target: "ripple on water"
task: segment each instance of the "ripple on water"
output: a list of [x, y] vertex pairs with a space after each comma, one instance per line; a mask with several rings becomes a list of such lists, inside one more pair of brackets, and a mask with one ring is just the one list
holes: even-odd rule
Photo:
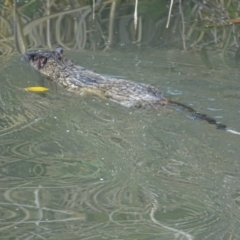
[[[157, 112], [149, 110], [129, 109], [91, 96], [83, 99], [78, 96], [53, 89], [45, 95], [38, 95], [23, 91], [21, 86], [15, 81], [4, 78], [0, 93], [0, 173], [1, 181], [0, 192], [1, 206], [0, 215], [4, 217], [0, 224], [1, 236], [12, 238], [33, 239], [37, 237], [47, 239], [140, 239], [230, 239], [239, 235], [238, 222], [239, 195], [238, 159], [233, 160], [238, 149], [234, 142], [226, 149], [225, 141], [231, 141], [230, 137], [224, 136], [224, 141], [212, 126], [187, 119], [184, 114], [167, 109]], [[37, 75], [28, 73], [28, 78], [23, 85], [34, 83]]]

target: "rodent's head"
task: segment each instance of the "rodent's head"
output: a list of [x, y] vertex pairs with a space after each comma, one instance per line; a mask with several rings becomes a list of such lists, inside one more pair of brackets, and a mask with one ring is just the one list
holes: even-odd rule
[[29, 62], [31, 66], [41, 73], [48, 77], [52, 79], [57, 79], [64, 70], [68, 67], [72, 66], [73, 64], [70, 60], [66, 59], [63, 55], [63, 50], [62, 48], [58, 48], [54, 51], [44, 51], [46, 50], [40, 51], [29, 51], [25, 53], [25, 59]]

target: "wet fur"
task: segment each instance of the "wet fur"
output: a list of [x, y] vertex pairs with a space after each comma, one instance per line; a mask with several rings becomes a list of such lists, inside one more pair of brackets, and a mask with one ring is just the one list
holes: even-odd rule
[[70, 91], [77, 92], [83, 95], [84, 93], [89, 92], [94, 94], [111, 100], [127, 107], [133, 107], [152, 108], [157, 109], [162, 106], [169, 105], [176, 105], [190, 112], [196, 119], [200, 119], [206, 121], [210, 124], [214, 124], [219, 129], [225, 130], [227, 126], [216, 122], [216, 120], [204, 114], [199, 113], [191, 107], [176, 101], [170, 100], [163, 96], [164, 95], [154, 87], [146, 84], [138, 83], [132, 81], [103, 76], [92, 71], [76, 65], [65, 57], [61, 48], [58, 48], [54, 51], [30, 51], [25, 54], [25, 58], [31, 65], [33, 67], [47, 77], [65, 87]]

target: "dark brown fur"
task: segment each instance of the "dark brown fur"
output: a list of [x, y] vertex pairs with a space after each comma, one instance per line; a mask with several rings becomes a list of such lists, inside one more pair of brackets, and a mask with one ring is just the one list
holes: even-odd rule
[[76, 65], [65, 57], [61, 48], [58, 48], [54, 51], [30, 51], [25, 54], [25, 57], [32, 67], [33, 67], [44, 75], [68, 89], [70, 91], [77, 92], [81, 94], [88, 92], [90, 92], [99, 96], [107, 98], [124, 106], [129, 107], [151, 107], [156, 109], [165, 105], [177, 105], [190, 112], [195, 118], [207, 121], [208, 123], [216, 125], [218, 129], [226, 129], [225, 125], [217, 123], [216, 120], [204, 114], [198, 113], [192, 108], [184, 104], [165, 98], [162, 93], [158, 91], [155, 87], [146, 84], [138, 83], [132, 81], [103, 76], [92, 71]]

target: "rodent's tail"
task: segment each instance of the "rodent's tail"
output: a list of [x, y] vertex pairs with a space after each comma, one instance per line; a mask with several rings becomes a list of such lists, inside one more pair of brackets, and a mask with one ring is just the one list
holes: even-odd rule
[[236, 132], [232, 130], [227, 130], [227, 126], [223, 124], [217, 123], [218, 122], [214, 119], [210, 117], [205, 114], [200, 113], [195, 110], [191, 107], [176, 101], [169, 100], [168, 103], [171, 105], [176, 105], [181, 107], [186, 110], [190, 112], [194, 118], [206, 121], [207, 122], [210, 124], [211, 124], [215, 125], [217, 129], [224, 130], [231, 132], [231, 133], [240, 134], [240, 133]]

